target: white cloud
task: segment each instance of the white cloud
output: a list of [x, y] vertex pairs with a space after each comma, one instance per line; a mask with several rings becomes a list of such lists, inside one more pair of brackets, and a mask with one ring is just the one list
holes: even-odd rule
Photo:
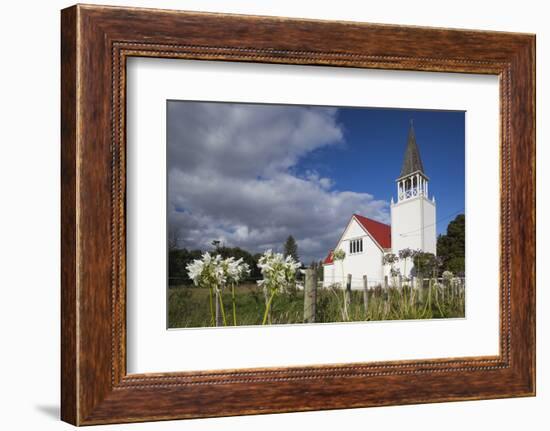
[[292, 234], [297, 240], [301, 257], [305, 261], [322, 258], [334, 244], [352, 213], [356, 212], [383, 221], [388, 221], [387, 202], [374, 199], [371, 194], [335, 190], [333, 181], [313, 171], [308, 171], [300, 177], [292, 173], [292, 169], [302, 157], [321, 147], [342, 145], [344, 141], [342, 126], [337, 122], [337, 109], [265, 105], [256, 105], [186, 102], [170, 102], [168, 106], [169, 184], [169, 221], [171, 228], [179, 231], [180, 245], [190, 248], [207, 248], [213, 239], [220, 239], [228, 246], [239, 246], [254, 252], [269, 248], [279, 249], [288, 235]]

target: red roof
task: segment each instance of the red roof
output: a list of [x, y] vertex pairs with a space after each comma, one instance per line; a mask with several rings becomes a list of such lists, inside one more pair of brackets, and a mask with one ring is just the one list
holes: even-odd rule
[[329, 265], [327, 264], [333, 264], [333, 250], [330, 250], [326, 258], [324, 259], [323, 264]]
[[381, 247], [386, 249], [391, 247], [391, 226], [368, 218], [354, 213], [353, 217], [354, 216], [357, 220], [369, 233]]

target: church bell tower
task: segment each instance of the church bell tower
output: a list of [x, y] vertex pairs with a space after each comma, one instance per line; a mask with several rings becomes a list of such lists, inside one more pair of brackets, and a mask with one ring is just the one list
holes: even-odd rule
[[436, 211], [435, 196], [429, 197], [429, 178], [425, 173], [416, 139], [412, 119], [409, 128], [407, 145], [400, 175], [396, 180], [397, 192], [397, 201], [391, 200], [391, 228], [392, 252], [397, 254], [401, 250], [407, 248], [436, 254]]

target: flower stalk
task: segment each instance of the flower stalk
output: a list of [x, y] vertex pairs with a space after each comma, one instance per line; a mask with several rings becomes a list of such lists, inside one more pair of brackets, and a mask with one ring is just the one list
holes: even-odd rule
[[341, 310], [342, 314], [342, 319], [345, 321], [349, 321], [349, 316], [348, 305], [346, 295], [346, 287], [344, 283], [345, 278], [344, 267], [344, 260], [346, 255], [345, 251], [341, 249], [336, 249], [333, 254], [333, 260], [341, 262], [340, 268], [341, 266], [342, 279], [341, 286], [343, 298]]
[[233, 282], [231, 286], [232, 302], [233, 320], [233, 325], [237, 327], [236, 309], [235, 290], [235, 285]]
[[220, 254], [213, 256], [207, 252], [202, 255], [201, 259], [196, 259], [186, 267], [189, 277], [193, 282], [195, 286], [209, 289], [209, 299], [212, 327], [217, 324], [215, 315], [213, 293], [216, 292], [216, 309], [219, 304], [224, 325], [226, 326], [227, 322], [223, 300], [223, 291], [229, 282], [232, 288], [233, 325], [237, 325], [234, 286], [244, 279], [250, 272], [248, 264], [244, 263], [242, 258], [235, 260], [233, 256], [223, 260]]
[[274, 253], [269, 249], [259, 258], [258, 263], [263, 278], [257, 282], [259, 286], [263, 287], [267, 300], [262, 322], [262, 326], [266, 324], [268, 320], [274, 299], [277, 293], [286, 292], [295, 283], [296, 273], [297, 269], [301, 266], [301, 262], [297, 262], [289, 255], [285, 257], [280, 253]]

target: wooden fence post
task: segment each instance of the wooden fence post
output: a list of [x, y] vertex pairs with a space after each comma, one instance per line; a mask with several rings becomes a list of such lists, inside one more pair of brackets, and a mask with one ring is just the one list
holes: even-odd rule
[[368, 280], [367, 275], [363, 275], [363, 300], [364, 304], [365, 314], [366, 315], [368, 311]]
[[352, 276], [351, 274], [347, 274], [346, 280], [345, 295], [345, 302], [344, 306], [345, 308], [346, 320], [349, 320], [350, 318], [351, 295], [351, 286]]
[[316, 269], [312, 268], [305, 269], [304, 297], [304, 323], [311, 323], [315, 322], [316, 312], [317, 274]]

